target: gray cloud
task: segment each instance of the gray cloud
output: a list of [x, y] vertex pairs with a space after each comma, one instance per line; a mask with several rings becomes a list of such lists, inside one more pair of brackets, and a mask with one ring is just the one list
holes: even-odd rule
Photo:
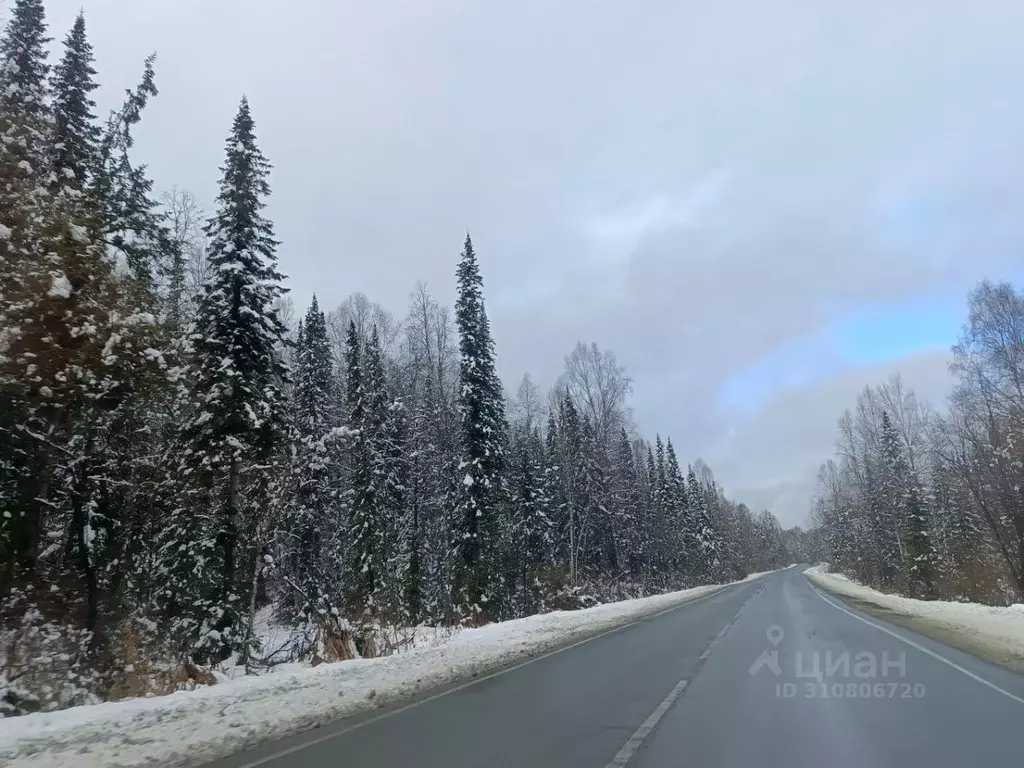
[[[800, 338], [819, 339], [808, 350], [824, 375], [841, 360], [821, 331], [842, 314], [867, 304], [964, 291], [980, 276], [1005, 274], [1017, 259], [1024, 232], [1018, 209], [1024, 175], [1024, 111], [1014, 96], [1023, 61], [1024, 5], [1014, 0], [916, 0], [843, 3], [814, 0], [625, 3], [602, 0], [484, 4], [466, 0], [296, 1], [287, 5], [259, 0], [180, 0], [164, 3], [87, 0], [86, 10], [108, 102], [136, 78], [142, 57], [157, 48], [160, 93], [140, 133], [140, 147], [160, 185], [178, 184], [211, 198], [224, 137], [240, 93], [250, 96], [264, 149], [276, 165], [271, 210], [282, 240], [281, 259], [300, 304], [314, 289], [328, 306], [357, 289], [401, 313], [413, 282], [423, 278], [443, 301], [452, 297], [454, 264], [465, 227], [480, 250], [503, 374], [511, 381], [528, 368], [541, 383], [552, 383], [565, 353], [578, 338], [614, 348], [635, 377], [637, 422], [645, 432], [669, 431], [683, 455], [716, 454], [735, 486], [756, 496], [803, 465], [805, 447], [773, 431], [772, 410], [752, 414], [716, 406], [723, 381]], [[814, 419], [831, 424], [846, 404], [845, 391], [822, 380], [804, 393], [822, 400]], [[734, 430], [772, 447], [777, 470], [761, 472], [763, 458], [723, 439]], [[81, 0], [50, 0], [54, 30], [69, 26]]]

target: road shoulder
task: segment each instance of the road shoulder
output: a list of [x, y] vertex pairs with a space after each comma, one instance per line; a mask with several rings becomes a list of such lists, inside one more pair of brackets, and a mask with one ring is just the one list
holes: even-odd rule
[[[804, 573], [813, 585], [853, 607], [879, 620], [917, 632], [939, 642], [959, 649], [979, 658], [1020, 674], [1024, 674], [1024, 633], [1017, 645], [1007, 642], [1007, 637], [993, 637], [980, 628], [963, 623], [956, 623], [934, 616], [922, 615], [900, 607], [913, 603], [924, 602], [876, 592], [854, 582], [844, 582], [809, 569]], [[1020, 621], [1024, 629], [1024, 615]]]
[[642, 621], [750, 583], [746, 582], [701, 587], [575, 611], [557, 612], [461, 631], [444, 643], [387, 657], [347, 661], [249, 678], [167, 696], [111, 702], [0, 721], [0, 764], [7, 760], [29, 768], [132, 766], [194, 766], [266, 743], [322, 728], [333, 728], [342, 719], [375, 717], [383, 711], [421, 702]]

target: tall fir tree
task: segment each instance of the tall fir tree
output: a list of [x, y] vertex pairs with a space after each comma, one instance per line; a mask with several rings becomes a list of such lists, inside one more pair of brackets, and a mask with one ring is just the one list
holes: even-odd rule
[[362, 357], [362, 344], [354, 320], [350, 320], [345, 334], [343, 355], [344, 359], [344, 377], [345, 393], [343, 402], [344, 412], [344, 418], [353, 429], [357, 428], [363, 418], [364, 404]]
[[13, 583], [17, 572], [27, 575], [34, 571], [46, 507], [50, 452], [29, 434], [46, 434], [45, 406], [37, 391], [24, 391], [36, 363], [28, 359], [20, 360], [12, 349], [32, 335], [26, 324], [33, 321], [38, 296], [49, 288], [43, 232], [49, 212], [45, 178], [50, 119], [48, 91], [47, 30], [43, 0], [16, 0], [0, 42], [0, 364], [0, 382], [7, 406], [0, 410], [0, 561], [4, 562], [0, 585]]
[[539, 610], [542, 598], [539, 569], [549, 561], [552, 545], [552, 500], [545, 474], [549, 466], [539, 428], [534, 428], [530, 434], [522, 460], [522, 483], [520, 519], [522, 523], [522, 537], [526, 553], [522, 563], [526, 602], [524, 608], [527, 615]]
[[645, 474], [646, 478], [645, 491], [646, 530], [651, 531], [650, 543], [645, 564], [647, 570], [659, 578], [664, 578], [659, 555], [661, 543], [658, 537], [662, 529], [661, 524], [659, 494], [657, 479], [657, 466], [651, 444], [645, 440], [646, 445]]
[[335, 391], [333, 364], [325, 314], [320, 307], [315, 293], [306, 314], [299, 326], [300, 341], [296, 344], [294, 383], [295, 422], [299, 435], [319, 440], [339, 422], [341, 416], [336, 412], [337, 398]]
[[368, 426], [368, 391], [365, 385], [364, 358], [362, 346], [354, 321], [350, 320], [346, 335], [344, 355], [346, 371], [345, 377], [346, 387], [345, 408], [347, 425], [357, 434], [349, 449], [349, 476], [347, 505], [349, 517], [348, 525], [349, 539], [347, 543], [349, 576], [346, 581], [349, 609], [355, 616], [373, 612], [373, 601], [378, 582], [383, 576], [379, 571], [377, 541], [378, 537], [377, 502], [374, 496], [371, 436]]
[[[149, 426], [143, 400], [168, 382], [152, 373], [162, 359], [155, 336], [155, 319], [146, 310], [146, 298], [126, 289], [114, 272], [97, 235], [100, 228], [99, 204], [85, 189], [93, 171], [97, 135], [90, 94], [95, 88], [92, 54], [81, 15], [65, 40], [64, 54], [51, 79], [52, 103], [45, 103], [45, 83], [31, 83], [22, 76], [32, 70], [34, 79], [47, 71], [37, 44], [45, 39], [41, 8], [19, 3], [3, 50], [18, 52], [4, 64], [4, 115], [11, 104], [21, 104], [13, 146], [0, 142], [23, 157], [17, 166], [21, 173], [6, 190], [19, 196], [18, 236], [14, 251], [2, 247], [7, 265], [2, 316], [7, 333], [2, 355], [4, 388], [20, 381], [4, 412], [12, 428], [4, 431], [21, 455], [19, 514], [12, 519], [12, 561], [28, 576], [45, 557], [46, 611], [56, 613], [61, 600], [65, 621], [87, 632], [89, 664], [96, 666], [103, 657], [108, 633], [117, 627], [121, 607], [112, 592], [132, 583], [133, 534], [154, 503], [135, 490], [138, 485], [152, 491], [137, 441]], [[59, 532], [63, 545], [39, 550], [40, 536]], [[4, 530], [0, 540], [11, 541]]]
[[132, 162], [131, 151], [135, 143], [134, 133], [150, 100], [157, 95], [153, 54], [144, 61], [142, 78], [135, 88], [127, 91], [123, 105], [109, 114], [98, 148], [93, 193], [102, 206], [103, 237], [107, 250], [121, 271], [131, 276], [141, 290], [151, 291], [156, 289], [160, 278], [168, 282], [176, 278], [173, 274], [180, 252], [167, 226], [166, 217], [153, 198], [153, 182], [145, 165]]
[[[50, 71], [47, 46], [51, 39], [48, 35], [43, 0], [15, 0], [8, 23], [0, 42], [0, 84], [0, 105], [4, 131], [24, 131], [25, 141], [6, 145], [4, 150], [22, 153], [20, 159], [30, 162], [44, 159], [42, 143], [45, 139], [50, 115], [47, 82]], [[28, 173], [41, 173], [45, 167], [40, 164]]]
[[396, 622], [404, 620], [402, 587], [407, 574], [407, 522], [405, 518], [404, 496], [406, 480], [404, 407], [393, 395], [385, 371], [385, 363], [378, 330], [375, 325], [365, 351], [364, 386], [366, 401], [365, 427], [370, 468], [369, 479], [373, 507], [370, 511], [372, 526], [371, 544], [373, 561], [372, 568], [379, 577], [371, 594], [376, 609], [387, 621]]
[[666, 441], [665, 452], [666, 459], [665, 466], [665, 539], [669, 547], [668, 566], [678, 573], [684, 569], [687, 556], [685, 545], [684, 529], [687, 512], [687, 497], [685, 483], [670, 436]]
[[695, 583], [706, 583], [712, 576], [719, 563], [719, 551], [718, 538], [709, 513], [705, 491], [691, 465], [687, 474], [687, 510], [685, 532], [686, 549], [688, 556], [688, 566], [687, 571], [691, 580]]
[[304, 320], [300, 321], [297, 334], [293, 393], [295, 440], [295, 498], [289, 521], [290, 532], [288, 549], [290, 560], [287, 570], [295, 576], [295, 587], [299, 592], [298, 614], [308, 620], [317, 615], [341, 613], [335, 586], [340, 565], [336, 540], [341, 521], [336, 517], [337, 465], [329, 440], [332, 430], [340, 424], [334, 385], [334, 374], [325, 316], [314, 295]]
[[592, 573], [618, 573], [619, 563], [619, 543], [611, 511], [607, 458], [603, 446], [595, 433], [590, 417], [585, 415], [582, 424], [582, 459], [581, 476], [582, 517], [580, 528], [581, 543], [580, 547], [584, 560], [583, 565]]
[[64, 42], [65, 50], [63, 58], [53, 73], [53, 132], [50, 186], [55, 191], [69, 188], [82, 195], [89, 186], [97, 170], [97, 156], [101, 133], [93, 112], [96, 106], [91, 93], [96, 90], [93, 50], [86, 36], [85, 16], [80, 12]]
[[621, 567], [634, 578], [640, 577], [646, 563], [647, 543], [643, 527], [643, 507], [642, 488], [634, 457], [634, 448], [625, 428], [621, 428], [616, 447], [613, 474], [613, 510], [617, 518], [615, 529], [620, 532], [622, 555]]
[[[97, 135], [91, 93], [95, 88], [92, 49], [86, 37], [84, 18], [80, 13], [64, 42], [64, 54], [52, 77], [53, 102], [48, 182], [50, 215], [43, 232], [48, 251], [50, 289], [34, 308], [47, 322], [27, 335], [37, 356], [49, 344], [54, 344], [41, 355], [56, 372], [50, 388], [51, 409], [66, 432], [67, 452], [55, 459], [51, 492], [69, 516], [67, 554], [78, 570], [86, 605], [84, 625], [89, 632], [97, 630], [105, 569], [116, 556], [115, 536], [120, 533], [120, 516], [102, 487], [108, 481], [120, 479], [109, 464], [108, 445], [112, 425], [127, 418], [119, 409], [132, 376], [118, 342], [134, 335], [117, 320], [120, 311], [130, 315], [132, 310], [120, 300], [117, 282], [96, 238], [99, 210], [84, 188], [92, 174]], [[98, 349], [90, 337], [106, 337], [110, 346]], [[92, 334], [80, 334], [82, 321], [93, 324]], [[59, 386], [73, 370], [74, 387]], [[94, 643], [103, 640], [97, 633]]]
[[905, 554], [904, 563], [907, 579], [911, 592], [926, 598], [935, 597], [937, 570], [939, 559], [934, 539], [934, 532], [930, 505], [916, 473], [910, 472], [904, 515], [903, 545]]
[[[652, 477], [653, 512], [654, 524], [659, 532], [665, 532], [668, 528], [670, 516], [669, 509], [669, 492], [666, 469], [665, 449], [660, 434], [656, 434], [654, 453], [654, 473]], [[671, 556], [671, 545], [662, 535], [658, 538], [656, 547], [653, 553], [657, 569], [666, 579], [671, 570], [669, 561]]]
[[560, 441], [558, 423], [555, 408], [549, 411], [544, 440], [544, 449], [543, 488], [548, 507], [548, 517], [550, 526], [548, 557], [551, 562], [558, 562], [567, 548], [564, 535], [567, 504], [563, 474], [564, 467], [560, 450]]
[[558, 521], [560, 529], [560, 542], [565, 550], [570, 584], [575, 585], [579, 574], [579, 564], [586, 493], [584, 471], [584, 450], [583, 427], [579, 414], [568, 392], [563, 390], [559, 404], [559, 422], [558, 459], [562, 489], [562, 514]]
[[275, 305], [284, 292], [276, 258], [277, 245], [272, 224], [262, 214], [269, 191], [269, 163], [257, 146], [254, 123], [247, 99], [242, 99], [226, 144], [226, 158], [214, 216], [208, 223], [210, 278], [201, 297], [191, 340], [195, 350], [192, 377], [192, 400], [195, 412], [182, 429], [182, 456], [188, 488], [189, 521], [178, 520], [172, 535], [198, 542], [201, 570], [190, 598], [199, 615], [197, 657], [220, 660], [240, 647], [240, 595], [248, 591], [240, 579], [240, 537], [254, 530], [257, 516], [265, 513], [268, 502], [264, 482], [282, 435], [285, 419], [283, 388], [289, 378], [278, 351], [286, 344], [286, 332]]
[[902, 440], [887, 411], [883, 411], [881, 419], [879, 459], [871, 474], [876, 478], [871, 491], [872, 523], [871, 552], [878, 579], [882, 585], [892, 585], [903, 566], [903, 554], [900, 538], [908, 506], [910, 486], [909, 469]]
[[463, 456], [459, 468], [462, 478], [462, 489], [454, 533], [454, 547], [456, 555], [455, 600], [464, 618], [471, 621], [485, 611], [490, 589], [487, 551], [497, 532], [497, 509], [495, 504], [504, 457], [505, 419], [502, 392], [495, 366], [493, 340], [490, 333], [482, 289], [483, 285], [475, 252], [468, 233], [457, 271], [456, 323], [460, 338], [459, 405], [462, 427]]
[[[68, 320], [66, 335], [47, 328], [47, 337], [57, 339], [69, 369], [77, 372], [81, 390], [66, 412], [72, 450], [67, 461], [58, 461], [54, 489], [69, 510], [68, 562], [78, 565], [85, 605], [85, 626], [92, 634], [94, 647], [101, 649], [118, 607], [145, 600], [153, 552], [150, 546], [166, 493], [160, 456], [164, 449], [154, 438], [167, 436], [171, 405], [175, 400], [174, 385], [168, 375], [167, 339], [152, 313], [156, 300], [148, 284], [129, 284], [115, 268], [103, 238], [108, 226], [107, 203], [98, 182], [102, 172], [102, 133], [95, 119], [93, 94], [96, 89], [93, 49], [87, 37], [84, 14], [79, 13], [64, 41], [63, 56], [50, 77], [53, 100], [46, 179], [52, 219], [45, 234], [51, 249], [48, 299], [67, 303], [59, 312]], [[88, 336], [77, 332], [88, 325], [95, 329]], [[101, 608], [106, 620], [97, 622]], [[93, 344], [80, 343], [91, 336]]]
[[349, 422], [357, 434], [351, 446], [349, 524], [349, 604], [351, 613], [364, 622], [398, 621], [405, 607], [408, 564], [406, 547], [408, 540], [404, 502], [406, 477], [404, 416], [401, 403], [392, 397], [385, 374], [383, 354], [376, 326], [365, 346], [361, 345], [355, 323], [350, 323], [346, 344]]

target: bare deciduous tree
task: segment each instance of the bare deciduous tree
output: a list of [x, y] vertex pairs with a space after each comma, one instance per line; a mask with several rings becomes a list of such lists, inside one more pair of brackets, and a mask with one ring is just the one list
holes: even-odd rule
[[396, 322], [392, 313], [359, 291], [350, 295], [337, 307], [327, 314], [328, 333], [334, 353], [336, 362], [340, 363], [343, 358], [344, 342], [350, 321], [354, 323], [359, 338], [364, 342], [370, 338], [374, 327], [376, 327], [382, 350], [387, 356], [392, 350], [393, 346], [401, 331], [401, 326]]
[[174, 246], [171, 261], [162, 272], [170, 312], [178, 311], [183, 321], [191, 318], [196, 301], [209, 277], [209, 266], [206, 256], [206, 239], [203, 229], [205, 214], [192, 192], [174, 187], [161, 196], [161, 203], [165, 211]]
[[539, 390], [528, 373], [522, 377], [514, 398], [511, 403], [510, 411], [513, 422], [519, 424], [528, 432], [541, 425], [544, 417], [545, 407]]
[[1024, 486], [1024, 464], [1020, 446], [1024, 445], [1024, 299], [1007, 283], [995, 284], [985, 281], [969, 296], [969, 320], [954, 351], [953, 371], [960, 377], [951, 402], [959, 433], [953, 452], [963, 478], [987, 524], [1019, 594], [1024, 596], [1024, 498], [1019, 490]]
[[626, 421], [626, 400], [632, 389], [632, 381], [612, 351], [599, 349], [596, 343], [585, 344], [580, 341], [566, 359], [566, 369], [560, 382], [560, 389], [567, 391], [581, 413], [588, 417], [598, 441], [604, 446], [611, 445], [611, 440]]

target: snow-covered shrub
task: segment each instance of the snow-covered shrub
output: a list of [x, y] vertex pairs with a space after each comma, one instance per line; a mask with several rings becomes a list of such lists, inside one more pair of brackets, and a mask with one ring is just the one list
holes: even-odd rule
[[35, 594], [14, 588], [0, 607], [0, 693], [0, 716], [6, 717], [41, 711], [50, 711], [71, 706], [98, 702], [102, 686], [101, 677], [93, 668], [88, 657], [90, 634], [66, 621], [66, 612], [52, 600], [40, 601]]

